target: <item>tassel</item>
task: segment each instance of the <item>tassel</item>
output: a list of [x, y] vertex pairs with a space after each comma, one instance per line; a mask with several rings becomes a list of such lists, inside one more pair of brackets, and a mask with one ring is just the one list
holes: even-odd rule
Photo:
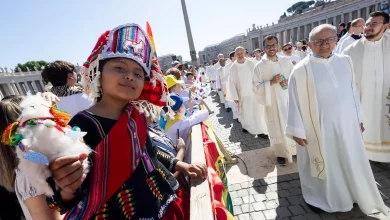
[[54, 117], [54, 121], [60, 126], [62, 127], [66, 127], [71, 118], [71, 114], [61, 111], [59, 109], [51, 107], [49, 111], [53, 116]]
[[5, 129], [5, 130], [2, 136], [1, 141], [2, 143], [7, 145], [11, 145], [11, 138], [16, 131], [17, 128], [19, 124], [19, 122], [15, 122], [11, 124]]

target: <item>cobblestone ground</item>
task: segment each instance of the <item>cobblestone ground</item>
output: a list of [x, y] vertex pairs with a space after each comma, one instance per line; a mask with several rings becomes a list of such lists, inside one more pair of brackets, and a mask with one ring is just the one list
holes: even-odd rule
[[[233, 201], [235, 218], [238, 220], [268, 220], [272, 219], [299, 220], [327, 220], [348, 219], [352, 220], [363, 219], [369, 220], [380, 219], [390, 219], [390, 217], [387, 217], [380, 213], [374, 213], [368, 216], [362, 213], [358, 207], [354, 207], [352, 211], [345, 213], [333, 213], [331, 214], [323, 212], [319, 214], [313, 213], [308, 207], [303, 200], [299, 177], [298, 173], [284, 175], [229, 185], [229, 190]], [[253, 135], [243, 133], [241, 130], [241, 125], [236, 121], [232, 119], [232, 112], [226, 112], [223, 106], [218, 103], [219, 99], [216, 93], [211, 93], [210, 97], [205, 101], [214, 112], [210, 118], [214, 131], [224, 144], [227, 150], [236, 154], [243, 152], [269, 147], [269, 142], [265, 140], [255, 138]], [[390, 206], [390, 169], [372, 163], [371, 166], [383, 198], [388, 206]]]

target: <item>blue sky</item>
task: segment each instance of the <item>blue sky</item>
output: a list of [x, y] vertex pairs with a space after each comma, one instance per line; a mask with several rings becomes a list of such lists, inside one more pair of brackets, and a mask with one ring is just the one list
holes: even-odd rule
[[[14, 67], [18, 63], [22, 63], [32, 60], [43, 60], [47, 61], [62, 60], [82, 64], [90, 53], [99, 35], [106, 30], [114, 28], [119, 25], [127, 23], [137, 23], [145, 27], [146, 19], [150, 22], [154, 36], [158, 55], [170, 53], [182, 55], [185, 60], [190, 60], [189, 51], [180, 0], [141, 0], [137, 1], [127, 0], [68, 0], [64, 1], [56, 0], [3, 0], [0, 16], [0, 28], [1, 32], [0, 43], [1, 47], [0, 58], [0, 66]], [[272, 1], [256, 0], [186, 0], [196, 51], [202, 50], [205, 46], [216, 43], [243, 32], [253, 24], [262, 25], [276, 23], [281, 14], [296, 1], [292, 0], [278, 0]]]

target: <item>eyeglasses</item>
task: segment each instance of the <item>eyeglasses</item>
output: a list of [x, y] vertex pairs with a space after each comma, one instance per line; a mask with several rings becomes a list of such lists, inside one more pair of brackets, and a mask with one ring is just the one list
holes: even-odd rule
[[276, 43], [271, 45], [267, 45], [265, 46], [267, 49], [276, 48], [278, 44], [278, 43]]
[[336, 42], [336, 35], [335, 37], [331, 37], [327, 39], [320, 39], [312, 41], [311, 42], [316, 46], [322, 46], [325, 42], [328, 45]]
[[383, 22], [375, 22], [371, 23], [367, 23], [363, 26], [366, 28], [369, 27], [373, 27], [374, 28], [379, 24], [386, 24]]
[[289, 48], [285, 48], [284, 51], [286, 52], [292, 49], [292, 47], [287, 47]]

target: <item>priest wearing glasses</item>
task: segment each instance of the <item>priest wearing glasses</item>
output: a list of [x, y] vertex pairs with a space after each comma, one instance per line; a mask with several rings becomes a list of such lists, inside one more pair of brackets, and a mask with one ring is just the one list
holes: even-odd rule
[[360, 103], [355, 84], [354, 73], [350, 57], [331, 54], [337, 42], [337, 28], [327, 23], [314, 28], [309, 35], [309, 46], [312, 50], [311, 54], [296, 65], [290, 77], [288, 91], [289, 95], [288, 114], [286, 135], [292, 138], [297, 144], [297, 160], [303, 196], [305, 201], [314, 212], [349, 212], [353, 207], [355, 202], [364, 214], [370, 214], [376, 209], [388, 216], [388, 209], [385, 205], [378, 190], [367, 156], [362, 136], [364, 130]]

